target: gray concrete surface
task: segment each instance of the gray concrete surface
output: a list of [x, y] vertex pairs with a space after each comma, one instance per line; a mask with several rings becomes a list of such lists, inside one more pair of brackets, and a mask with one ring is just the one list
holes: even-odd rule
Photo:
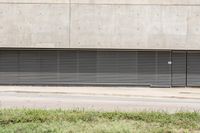
[[87, 48], [118, 49], [159, 49], [200, 50], [200, 1], [198, 0], [55, 0], [43, 0], [0, 0], [0, 48]]
[[60, 48], [69, 47], [69, 4], [1, 4], [0, 2], [0, 47], [16, 47], [27, 48], [27, 47], [34, 48]]
[[31, 108], [54, 109], [60, 109], [58, 108], [67, 109], [84, 109], [88, 110], [109, 111], [140, 111], [147, 110], [175, 112], [178, 111], [200, 111], [200, 89], [196, 88], [149, 88], [127, 87], [42, 87], [20, 86], [0, 86], [0, 108]]
[[20, 3], [64, 3], [69, 3], [86, 4], [152, 4], [169, 5], [189, 5], [200, 4], [200, 1], [198, 0], [0, 0], [1, 3], [15, 3], [13, 4]]

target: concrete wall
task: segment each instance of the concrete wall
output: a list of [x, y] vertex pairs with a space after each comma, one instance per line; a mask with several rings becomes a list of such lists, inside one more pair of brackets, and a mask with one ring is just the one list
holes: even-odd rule
[[183, 49], [200, 50], [200, 0], [0, 0], [0, 47], [3, 48], [86, 48], [119, 49]]

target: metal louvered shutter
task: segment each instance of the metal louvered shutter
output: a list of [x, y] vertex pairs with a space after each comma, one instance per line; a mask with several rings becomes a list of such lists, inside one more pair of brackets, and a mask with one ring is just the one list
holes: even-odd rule
[[118, 83], [121, 84], [136, 85], [138, 81], [137, 78], [137, 52], [132, 51], [134, 52], [122, 51], [124, 52], [117, 52], [117, 58], [116, 56], [117, 60], [117, 71]]
[[59, 51], [59, 59], [58, 63], [59, 62], [58, 66], [59, 76], [59, 84], [73, 84], [77, 83], [78, 79], [78, 69], [77, 60], [78, 56], [77, 51]]
[[19, 51], [19, 57], [18, 55], [19, 65], [18, 63], [19, 67], [19, 84], [40, 84], [40, 60], [39, 51]]
[[118, 83], [117, 70], [117, 52], [109, 52], [111, 51], [105, 52], [105, 51], [103, 52], [99, 51], [98, 53], [97, 51], [97, 83], [102, 84], [109, 84]]
[[[104, 51], [60, 50], [9, 50], [7, 51], [0, 51], [0, 84], [19, 84], [42, 85], [67, 85], [72, 84], [76, 85], [85, 84], [99, 84], [106, 85], [110, 84], [115, 85], [125, 85], [158, 86], [160, 87], [165, 86], [169, 87], [171, 84], [171, 67], [168, 63], [171, 59], [171, 51]], [[188, 58], [188, 85], [193, 86], [200, 86], [200, 53], [197, 52], [195, 53], [190, 52]], [[182, 83], [183, 78], [179, 81], [181, 77], [180, 72], [184, 72], [184, 65], [180, 68], [179, 63], [186, 58], [181, 55], [174, 53], [176, 55], [173, 56], [174, 60], [177, 60], [173, 67], [173, 75], [175, 79], [174, 81], [178, 84]]]
[[18, 74], [19, 68], [18, 63], [19, 63], [18, 59], [19, 53], [18, 55], [18, 51], [10, 51], [4, 50], [6, 51], [0, 51], [0, 83], [3, 84], [18, 84], [19, 78]]
[[138, 85], [147, 86], [151, 86], [155, 84], [156, 80], [156, 59], [155, 61], [156, 57], [154, 56], [156, 56], [155, 52], [143, 51], [145, 52], [138, 52], [138, 67], [137, 65], [138, 69], [137, 68], [138, 72]]
[[97, 83], [104, 84], [126, 85], [136, 85], [138, 84], [137, 75], [137, 52], [131, 51], [133, 52], [127, 51], [100, 51], [102, 52], [97, 52]]
[[83, 84], [92, 84], [97, 82], [96, 75], [96, 67], [97, 57], [96, 57], [97, 55], [95, 51], [78, 51], [78, 83]]
[[170, 87], [171, 85], [171, 62], [170, 64], [171, 60], [171, 52], [167, 51], [159, 51], [157, 52], [156, 53], [156, 84], [155, 82], [154, 86], [165, 87]]
[[40, 83], [38, 84], [44, 84], [46, 85], [55, 84], [53, 85], [57, 84], [58, 80], [58, 72], [57, 74], [58, 70], [57, 65], [58, 64], [57, 51], [40, 51]]
[[200, 52], [198, 51], [196, 52], [188, 52], [187, 59], [187, 85], [192, 87], [196, 87], [198, 86], [199, 88], [200, 84]]
[[172, 63], [173, 61], [172, 68], [172, 86], [175, 87], [182, 87], [186, 86], [186, 52], [184, 51], [173, 51], [172, 54]]

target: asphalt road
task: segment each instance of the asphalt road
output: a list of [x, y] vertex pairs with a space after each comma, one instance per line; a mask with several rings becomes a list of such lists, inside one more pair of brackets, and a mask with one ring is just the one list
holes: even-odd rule
[[89, 95], [75, 95], [55, 93], [27, 93], [19, 92], [21, 93], [13, 92], [0, 92], [0, 108], [30, 108], [53, 109], [84, 109], [88, 110], [109, 111], [136, 111], [147, 110], [175, 112], [178, 111], [200, 111], [200, 99], [187, 99], [167, 98], [156, 98], [134, 97], [129, 97], [113, 96], [95, 95], [97, 96]]

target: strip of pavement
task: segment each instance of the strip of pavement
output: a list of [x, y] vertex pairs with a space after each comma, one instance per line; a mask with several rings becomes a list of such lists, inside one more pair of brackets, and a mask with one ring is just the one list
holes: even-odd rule
[[133, 97], [162, 98], [170, 98], [189, 99], [200, 99], [200, 88], [158, 88], [138, 87], [95, 87], [93, 86], [77, 87], [70, 86], [72, 87], [62, 86], [58, 87], [46, 86], [0, 86], [0, 92], [8, 92], [27, 93], [48, 93], [67, 94], [71, 94], [90, 95], [96, 95], [115, 96]]
[[145, 88], [123, 87], [46, 87], [16, 86], [5, 86], [5, 88], [1, 86], [0, 89], [0, 108], [31, 108], [54, 109], [82, 109], [104, 111], [141, 111], [145, 110], [154, 111], [166, 111], [170, 112], [183, 111], [200, 111], [200, 90], [197, 88], [181, 88]]

